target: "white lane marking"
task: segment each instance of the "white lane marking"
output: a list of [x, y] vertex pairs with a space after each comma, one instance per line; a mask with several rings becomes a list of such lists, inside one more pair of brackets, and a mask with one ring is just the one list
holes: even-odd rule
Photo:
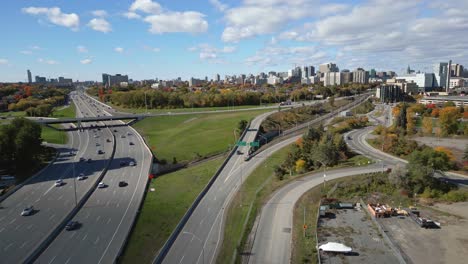
[[68, 238], [70, 239], [74, 237], [76, 233], [77, 232], [72, 232], [71, 236]]
[[15, 231], [19, 229], [21, 226], [22, 225], [17, 225], [15, 229]]
[[27, 228], [28, 230], [32, 228], [33, 226], [33, 224], [30, 224]]
[[117, 203], [116, 207], [118, 208], [120, 205], [120, 203]]
[[1, 221], [6, 217], [4, 216], [0, 218], [0, 222]]
[[87, 238], [88, 234], [84, 234], [86, 235], [82, 238], [82, 242], [83, 241]]
[[204, 218], [200, 221], [199, 225], [201, 226], [203, 223], [205, 218]]
[[6, 228], [1, 228], [0, 231], [0, 233], [4, 231], [5, 229]]
[[98, 236], [94, 243], [95, 245], [99, 242], [100, 238]]
[[55, 216], [55, 214], [54, 214], [48, 218], [50, 219], [48, 220], [52, 220]]
[[185, 256], [186, 255], [182, 256], [181, 261], [180, 259], [179, 264], [182, 263], [183, 260]]
[[97, 216], [96, 221], [97, 222], [100, 220], [101, 216]]
[[9, 247], [10, 248], [13, 244], [14, 243], [10, 243], [10, 244], [5, 247], [4, 246], [4, 251], [7, 251]]
[[54, 256], [49, 262], [49, 264], [53, 263], [53, 262], [57, 256]]
[[51, 190], [55, 187], [54, 186], [53, 184], [43, 195], [44, 196]]
[[62, 195], [58, 197], [58, 200], [61, 200], [63, 197], [63, 195]]
[[12, 219], [9, 223], [10, 224], [14, 223], [16, 220], [16, 218]]
[[37, 203], [40, 201], [40, 198], [39, 198], [34, 202]]
[[71, 258], [70, 256], [65, 263], [66, 264], [68, 264]]
[[29, 242], [27, 241], [23, 243], [20, 247], [21, 248], [22, 248]]
[[111, 221], [111, 218], [109, 218], [107, 222], [108, 225]]

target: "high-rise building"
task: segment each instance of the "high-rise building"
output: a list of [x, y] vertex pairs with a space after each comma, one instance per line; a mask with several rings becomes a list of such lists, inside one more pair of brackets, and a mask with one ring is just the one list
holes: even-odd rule
[[448, 89], [447, 81], [449, 81], [449, 64], [445, 62], [441, 62], [434, 65], [434, 87], [442, 87]]
[[403, 94], [400, 86], [396, 85], [379, 85], [381, 86], [377, 87], [376, 94], [376, 98], [380, 98], [381, 102], [386, 102], [391, 103], [398, 102], [403, 98]]
[[395, 77], [396, 80], [404, 81], [408, 82], [412, 82], [416, 83], [419, 88], [423, 91], [427, 88], [432, 88], [434, 83], [434, 74], [430, 73], [419, 73], [415, 74], [412, 74], [400, 76]]
[[35, 82], [41, 84], [45, 83], [47, 82], [46, 77], [35, 76]]
[[452, 64], [451, 67], [451, 76], [456, 77], [462, 77], [464, 69], [463, 65], [457, 64]]
[[302, 78], [308, 78], [315, 75], [315, 68], [312, 66], [304, 66], [302, 69]]
[[367, 84], [369, 80], [369, 73], [363, 69], [362, 68], [358, 68], [354, 71], [353, 72], [353, 82], [356, 83]]
[[327, 63], [325, 64], [323, 64], [319, 65], [319, 69], [320, 73], [333, 72], [338, 72], [339, 70], [335, 63]]
[[375, 78], [376, 76], [376, 70], [375, 69], [371, 69], [369, 75], [370, 78]]
[[70, 78], [59, 77], [58, 79], [58, 83], [63, 84], [70, 84], [72, 83], [72, 79]]
[[30, 71], [28, 68], [27, 73], [28, 83], [31, 84], [32, 82], [32, 76]]
[[219, 74], [215, 74], [214, 77], [213, 81], [214, 79], [214, 82], [220, 82], [220, 75]]
[[112, 75], [104, 73], [102, 74], [103, 84], [103, 85], [108, 87], [116, 85], [120, 85], [120, 83], [125, 82], [129, 83], [128, 75], [122, 75], [120, 74]]
[[324, 74], [324, 86], [339, 85], [341, 84], [341, 73], [339, 72], [327, 72], [325, 73]]
[[353, 82], [353, 73], [348, 70], [349, 69], [345, 69], [341, 71], [341, 84], [345, 84], [348, 83]]

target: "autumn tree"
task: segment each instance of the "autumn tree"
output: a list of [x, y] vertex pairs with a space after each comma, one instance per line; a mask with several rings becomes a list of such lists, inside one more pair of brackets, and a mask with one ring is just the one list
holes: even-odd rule
[[457, 122], [458, 116], [459, 113], [457, 108], [452, 106], [448, 107], [446, 107], [441, 110], [440, 113], [439, 117], [439, 121], [441, 128], [442, 135], [446, 136], [447, 135], [453, 134], [457, 132], [458, 126]]
[[295, 166], [295, 171], [299, 173], [301, 173], [305, 171], [305, 169], [306, 161], [302, 159], [300, 159], [296, 161]]
[[430, 117], [424, 117], [422, 122], [422, 126], [423, 132], [425, 135], [432, 135], [433, 125], [432, 118]]
[[410, 108], [409, 108], [406, 115], [406, 131], [408, 135], [413, 135], [413, 134], [415, 130], [415, 123], [413, 118], [414, 114], [413, 110]]

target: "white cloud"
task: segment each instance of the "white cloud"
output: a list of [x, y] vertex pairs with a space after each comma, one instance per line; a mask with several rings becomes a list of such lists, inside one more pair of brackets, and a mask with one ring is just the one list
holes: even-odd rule
[[148, 16], [143, 21], [150, 23], [151, 26], [149, 30], [152, 33], [158, 34], [172, 32], [202, 33], [207, 31], [208, 25], [207, 21], [204, 19], [205, 15], [201, 13], [192, 11], [185, 12], [171, 12]]
[[350, 7], [348, 5], [344, 4], [330, 4], [326, 5], [322, 5], [319, 7], [319, 11], [320, 15], [324, 16], [329, 15], [337, 14], [350, 9]]
[[93, 61], [89, 58], [81, 60], [80, 61], [81, 64], [86, 64], [84, 65], [88, 64], [91, 64], [92, 62]]
[[42, 48], [36, 45], [34, 45], [30, 47], [32, 48], [31, 49], [35, 50], [39, 50]]
[[122, 16], [124, 16], [129, 19], [141, 19], [141, 16], [138, 14], [134, 12], [126, 12], [122, 14], [124, 15]]
[[114, 51], [119, 53], [123, 53], [124, 52], [124, 48], [120, 47], [116, 47], [115, 49], [114, 47]]
[[199, 52], [199, 59], [208, 61], [212, 63], [219, 63], [224, 62], [223, 59], [223, 54], [231, 53], [235, 52], [237, 48], [234, 46], [225, 46], [222, 48], [218, 48], [214, 47], [209, 44], [205, 43], [196, 46], [190, 47], [188, 49], [189, 51], [194, 52]]
[[89, 50], [85, 47], [81, 45], [80, 45], [78, 46], [77, 47], [77, 51], [81, 53], [87, 53], [88, 51]]
[[59, 62], [54, 60], [49, 59], [45, 59], [39, 58], [37, 61], [40, 63], [48, 64], [50, 65], [54, 65], [59, 64]]
[[156, 48], [152, 48], [152, 51], [155, 52], [160, 52], [160, 48], [154, 47]]
[[159, 3], [151, 1], [152, 0], [135, 0], [131, 5], [129, 9], [130, 12], [140, 11], [145, 13], [154, 14], [159, 14], [161, 11], [161, 7]]
[[32, 51], [30, 50], [23, 50], [19, 52], [22, 54], [27, 55], [31, 55], [32, 53]]
[[218, 0], [210, 0], [210, 3], [218, 10], [222, 12], [226, 10], [228, 7], [228, 5], [222, 3]]
[[102, 18], [92, 18], [88, 24], [89, 27], [96, 31], [107, 33], [111, 31], [112, 31], [111, 24], [104, 19]]
[[74, 13], [62, 13], [61, 9], [57, 7], [48, 8], [42, 7], [28, 7], [26, 8], [22, 8], [22, 12], [32, 15], [45, 15], [46, 17], [51, 23], [69, 28], [73, 30], [78, 30], [79, 26], [79, 16]]
[[222, 34], [222, 40], [226, 42], [237, 42], [243, 39], [254, 37], [258, 35], [268, 34], [276, 32], [286, 25], [288, 22], [314, 15], [316, 7], [313, 3], [316, 1], [304, 0], [245, 0], [243, 5], [226, 10], [224, 19], [226, 20], [227, 25]]
[[294, 46], [288, 47], [276, 45], [269, 45], [256, 52], [256, 54], [247, 58], [244, 62], [248, 65], [256, 65], [264, 67], [267, 67], [279, 65], [290, 65], [294, 64], [303, 65], [309, 64], [328, 57], [327, 53], [319, 49], [315, 46]]
[[91, 12], [93, 16], [100, 17], [104, 17], [108, 15], [106, 11], [104, 10], [95, 10]]
[[8, 64], [9, 61], [7, 59], [1, 58], [0, 59], [0, 65], [4, 65]]
[[148, 0], [135, 0], [129, 8], [128, 12], [122, 14], [129, 19], [140, 19], [150, 24], [149, 32], [156, 34], [170, 33], [175, 32], [198, 33], [206, 32], [208, 28], [208, 22], [204, 19], [205, 15], [199, 12], [191, 11], [177, 12], [179, 11], [172, 11], [165, 9], [163, 10], [159, 3]]

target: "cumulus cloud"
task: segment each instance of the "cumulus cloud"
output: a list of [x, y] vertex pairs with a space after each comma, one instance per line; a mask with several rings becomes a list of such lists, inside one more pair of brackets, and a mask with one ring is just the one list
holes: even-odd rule
[[123, 53], [124, 52], [124, 48], [120, 47], [116, 47], [115, 49], [114, 47], [114, 51], [119, 53]]
[[222, 48], [217, 48], [212, 46], [212, 45], [205, 43], [196, 46], [190, 47], [188, 49], [189, 51], [194, 52], [199, 52], [199, 57], [201, 60], [205, 60], [211, 62], [219, 63], [223, 61], [223, 54], [231, 53], [235, 52], [237, 48], [234, 46], [225, 46]]
[[40, 59], [36, 60], [40, 63], [48, 64], [50, 65], [54, 65], [59, 64], [59, 62], [55, 60], [47, 59], [38, 58]]
[[149, 0], [135, 0], [129, 8], [128, 12], [122, 14], [129, 19], [140, 19], [150, 24], [149, 32], [155, 34], [159, 34], [175, 32], [200, 33], [206, 32], [208, 28], [208, 23], [205, 19], [205, 15], [199, 12], [189, 11], [180, 12], [163, 9], [159, 3]]
[[226, 10], [228, 7], [228, 5], [222, 3], [218, 0], [210, 0], [210, 3], [218, 10], [222, 12]]
[[95, 10], [91, 12], [93, 16], [100, 17], [104, 17], [108, 15], [106, 11], [104, 10]]
[[23, 50], [19, 52], [22, 54], [27, 55], [31, 55], [32, 53], [32, 51], [30, 50]]
[[9, 61], [7, 59], [1, 58], [0, 59], [0, 65], [4, 65], [8, 64]]
[[42, 15], [46, 17], [48, 21], [56, 25], [63, 26], [69, 28], [73, 30], [78, 30], [79, 26], [79, 16], [74, 13], [63, 13], [60, 8], [56, 7], [49, 8], [43, 7], [28, 7], [26, 8], [22, 8], [22, 12], [27, 14], [40, 16]]
[[82, 64], [86, 64], [84, 65], [88, 64], [91, 64], [92, 62], [93, 61], [89, 58], [85, 58], [87, 59], [80, 60], [81, 65]]
[[106, 33], [107, 33], [113, 30], [112, 29], [111, 26], [109, 22], [102, 18], [92, 18], [87, 25], [94, 30]]
[[204, 19], [205, 15], [201, 13], [192, 11], [188, 11], [186, 12], [174, 12], [164, 13], [155, 15], [148, 16], [143, 20], [151, 24], [149, 32], [157, 34], [172, 32], [178, 32], [199, 33], [206, 32], [208, 28], [208, 22]]
[[77, 51], [81, 53], [87, 53], [88, 51], [88, 49], [84, 46], [81, 45], [77, 46]]
[[269, 45], [256, 52], [256, 54], [247, 58], [244, 62], [248, 65], [255, 65], [263, 67], [267, 67], [279, 65], [292, 64], [305, 65], [310, 64], [317, 61], [322, 60], [328, 57], [327, 53], [321, 50], [316, 46], [293, 46], [289, 47], [277, 45]]

